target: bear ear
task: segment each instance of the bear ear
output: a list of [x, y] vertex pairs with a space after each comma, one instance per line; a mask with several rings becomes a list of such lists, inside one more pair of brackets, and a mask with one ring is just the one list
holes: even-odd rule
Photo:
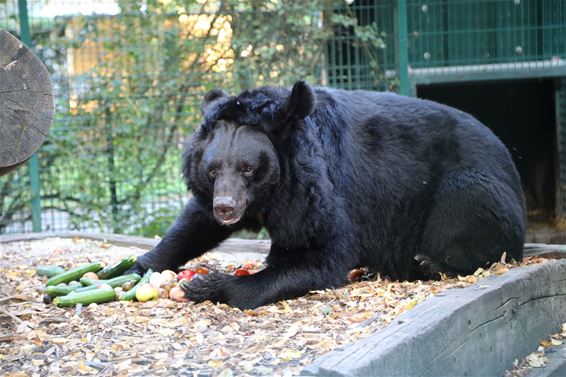
[[204, 115], [210, 107], [210, 105], [219, 100], [220, 99], [227, 97], [228, 95], [225, 91], [218, 89], [211, 89], [205, 96], [201, 105], [200, 110], [201, 108], [201, 113]]
[[295, 120], [302, 119], [310, 115], [314, 110], [316, 102], [316, 95], [312, 87], [304, 81], [300, 80], [295, 83], [293, 87], [290, 95], [287, 99], [285, 110], [287, 120]]

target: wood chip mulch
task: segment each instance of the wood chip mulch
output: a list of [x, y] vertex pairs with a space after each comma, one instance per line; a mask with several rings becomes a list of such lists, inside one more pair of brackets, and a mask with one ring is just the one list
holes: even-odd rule
[[[208, 302], [199, 304], [178, 302], [162, 299], [145, 303], [119, 302], [64, 309], [42, 304], [42, 290], [46, 279], [35, 275], [36, 266], [58, 264], [68, 268], [94, 261], [113, 263], [128, 255], [144, 253], [142, 249], [112, 245], [104, 242], [80, 239], [49, 238], [44, 240], [0, 244], [0, 376], [141, 375], [256, 376], [260, 375], [279, 376], [297, 375], [303, 367], [322, 354], [365, 337], [389, 324], [392, 320], [426, 299], [446, 289], [466, 287], [487, 276], [503, 273], [520, 265], [497, 263], [488, 270], [479, 270], [473, 275], [440, 281], [394, 282], [384, 279], [354, 283], [340, 289], [312, 292], [307, 296], [245, 311]], [[220, 271], [233, 270], [234, 266], [210, 253], [188, 265], [205, 264]], [[542, 258], [527, 258], [521, 265], [545, 262]]]

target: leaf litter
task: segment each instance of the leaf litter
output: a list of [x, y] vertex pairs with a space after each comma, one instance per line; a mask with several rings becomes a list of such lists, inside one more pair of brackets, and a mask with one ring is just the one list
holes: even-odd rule
[[561, 331], [552, 335], [548, 338], [540, 341], [536, 351], [533, 352], [520, 361], [516, 359], [513, 364], [512, 368], [505, 373], [504, 377], [523, 377], [527, 375], [535, 368], [540, 368], [546, 366], [548, 363], [547, 353], [556, 352], [557, 348], [563, 344], [566, 340], [566, 323], [561, 324]]
[[[204, 303], [182, 303], [164, 299], [143, 303], [118, 301], [105, 304], [63, 309], [41, 303], [45, 279], [35, 275], [36, 266], [57, 264], [69, 269], [82, 263], [101, 261], [109, 265], [131, 254], [139, 255], [147, 251], [139, 248], [119, 246], [99, 241], [55, 237], [39, 240], [0, 244], [0, 374], [5, 376], [82, 375], [136, 375], [261, 376], [286, 376], [299, 374], [302, 368], [324, 353], [364, 338], [387, 325], [397, 317], [423, 301], [447, 289], [467, 287], [490, 275], [499, 275], [516, 266], [545, 262], [543, 258], [527, 258], [519, 264], [494, 263], [489, 269], [479, 269], [473, 275], [437, 281], [398, 282], [380, 278], [353, 283], [341, 289], [314, 291], [303, 297], [244, 311], [222, 304]], [[203, 265], [221, 271], [234, 271], [237, 266], [210, 253], [190, 262], [188, 266]], [[261, 261], [248, 261], [246, 268], [259, 268]]]

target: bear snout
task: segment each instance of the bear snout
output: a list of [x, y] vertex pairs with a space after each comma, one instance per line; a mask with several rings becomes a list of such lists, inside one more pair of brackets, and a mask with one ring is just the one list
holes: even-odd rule
[[220, 197], [215, 197], [213, 201], [213, 210], [215, 218], [222, 224], [227, 225], [234, 224], [240, 220], [242, 211], [237, 209], [237, 205], [236, 201], [233, 197], [225, 196]]

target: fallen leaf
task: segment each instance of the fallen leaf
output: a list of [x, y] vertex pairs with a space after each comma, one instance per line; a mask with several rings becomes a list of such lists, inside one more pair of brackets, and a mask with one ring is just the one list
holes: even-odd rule
[[211, 367], [211, 368], [218, 369], [222, 367], [224, 363], [223, 361], [219, 359], [214, 359], [216, 360], [209, 360], [207, 363], [207, 365]]
[[536, 368], [544, 366], [548, 361], [546, 357], [541, 353], [535, 352], [536, 353], [532, 353], [525, 358], [525, 360], [528, 364], [530, 366]]
[[98, 372], [98, 370], [87, 365], [82, 362], [80, 362], [78, 366], [77, 371], [81, 374], [85, 375], [86, 374], [97, 374]]
[[552, 346], [557, 346], [562, 344], [563, 342], [562, 340], [558, 339], [551, 338], [551, 342], [550, 340]]
[[279, 358], [284, 361], [287, 361], [301, 357], [301, 356], [303, 352], [299, 351], [300, 350], [287, 349], [283, 349], [279, 355]]

